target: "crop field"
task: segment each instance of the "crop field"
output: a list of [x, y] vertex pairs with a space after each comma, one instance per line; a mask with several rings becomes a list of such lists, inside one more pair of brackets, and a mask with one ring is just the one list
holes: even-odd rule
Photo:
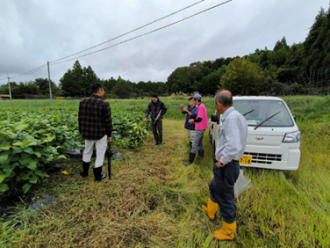
[[[144, 116], [144, 112], [150, 99], [128, 100], [109, 100], [113, 112], [114, 124], [119, 133], [125, 133], [132, 129], [136, 130], [130, 141], [115, 140], [111, 149], [124, 153], [123, 159], [113, 161], [112, 180], [106, 179], [99, 183], [95, 182], [91, 168], [87, 178], [80, 178], [81, 160], [64, 158], [63, 147], [82, 147], [82, 142], [77, 127], [78, 100], [63, 101], [29, 100], [0, 101], [0, 188], [3, 192], [0, 201], [9, 192], [4, 183], [9, 187], [16, 187], [16, 192], [27, 192], [36, 196], [51, 195], [60, 198], [58, 202], [36, 211], [26, 207], [23, 203], [12, 208], [13, 214], [0, 216], [0, 247], [267, 247], [330, 247], [330, 155], [330, 97], [295, 96], [284, 98], [297, 118], [297, 123], [302, 135], [300, 168], [296, 171], [281, 171], [241, 167], [246, 177], [251, 178], [252, 187], [239, 196], [237, 203], [237, 229], [234, 241], [218, 242], [212, 238], [212, 231], [221, 228], [222, 220], [218, 211], [216, 221], [210, 222], [200, 206], [208, 200], [208, 185], [212, 177], [212, 148], [208, 141], [208, 131], [204, 136], [205, 158], [188, 167], [182, 166], [188, 160], [189, 146], [183, 126], [185, 115], [180, 114], [180, 103], [188, 104], [186, 99], [162, 99], [168, 108], [163, 124], [164, 134], [164, 145], [160, 147], [152, 147], [153, 139], [151, 132], [144, 133], [146, 126], [141, 121]], [[56, 162], [67, 171], [68, 175], [59, 172], [49, 175], [44, 174], [43, 167]], [[204, 100], [209, 115], [214, 112], [213, 99]]]

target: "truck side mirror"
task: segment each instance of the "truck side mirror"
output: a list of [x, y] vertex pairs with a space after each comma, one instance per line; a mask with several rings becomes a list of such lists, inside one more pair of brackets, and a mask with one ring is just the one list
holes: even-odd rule
[[296, 117], [297, 116], [293, 115], [294, 120], [296, 123]]

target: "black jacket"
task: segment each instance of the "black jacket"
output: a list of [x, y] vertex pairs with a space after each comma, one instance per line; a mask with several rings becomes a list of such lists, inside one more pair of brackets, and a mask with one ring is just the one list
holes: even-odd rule
[[158, 99], [156, 103], [155, 104], [152, 100], [148, 105], [148, 107], [145, 114], [145, 118], [148, 118], [149, 113], [151, 112], [151, 119], [154, 121], [161, 110], [159, 121], [163, 119], [163, 115], [167, 112], [167, 109], [164, 103]]

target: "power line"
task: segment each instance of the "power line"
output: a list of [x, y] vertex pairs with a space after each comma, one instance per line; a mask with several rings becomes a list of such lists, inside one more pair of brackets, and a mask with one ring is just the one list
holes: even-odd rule
[[[206, 0], [202, 0], [200, 1], [195, 3], [184, 8], [174, 12], [168, 15], [158, 19], [133, 30], [116, 37], [104, 42], [79, 52], [62, 58], [51, 62], [50, 63], [54, 65], [74, 60], [83, 57], [96, 53], [100, 52], [119, 45], [127, 42], [141, 37], [158, 31], [176, 24], [208, 11], [225, 4], [230, 2], [233, 0], [229, 0], [213, 6], [189, 16], [172, 23], [166, 25], [151, 31], [134, 37], [115, 44], [96, 51], [85, 54], [82, 55], [74, 58], [62, 61], [59, 61], [68, 58], [83, 52], [104, 44], [108, 42], [112, 41], [142, 28], [150, 25], [158, 21], [166, 18], [184, 10], [189, 8], [202, 2]], [[10, 78], [15, 78], [32, 74], [46, 67], [46, 64], [31, 70], [18, 75], [16, 75]], [[8, 78], [0, 78], [0, 81], [6, 79]]]
[[62, 63], [78, 59], [79, 58], [83, 57], [96, 53], [100, 52], [119, 45], [127, 42], [141, 37], [158, 31], [163, 29], [174, 25], [178, 23], [186, 20], [203, 13], [208, 11], [225, 4], [232, 1], [233, 0], [229, 0], [213, 6], [209, 8], [184, 18], [177, 21], [161, 27], [157, 29], [151, 31], [134, 37], [115, 44], [96, 51], [85, 54], [74, 58], [62, 61], [56, 62], [53, 63], [53, 65]]
[[[14, 78], [15, 78], [28, 75], [32, 74], [40, 70], [41, 70], [47, 66], [45, 65], [41, 65], [43, 66], [38, 67], [26, 72], [10, 77], [11, 79]], [[6, 78], [1, 78], [0, 81], [3, 80], [8, 79]]]
[[165, 16], [155, 20], [151, 22], [134, 29], [130, 31], [113, 38], [110, 39], [101, 43], [73, 54], [50, 62], [50, 64], [54, 63], [59, 61], [76, 55], [89, 50], [97, 47], [109, 42], [117, 39], [131, 33], [141, 29], [159, 21], [183, 11], [184, 10], [188, 9], [206, 0], [201, 0], [181, 9], [174, 12]]
[[[151, 22], [139, 27], [135, 29], [125, 33], [121, 35], [106, 41], [92, 47], [85, 49], [81, 51], [65, 57], [52, 61], [49, 63], [51, 64], [58, 61], [68, 58], [86, 51], [102, 45], [106, 43], [114, 40], [124, 36], [128, 34], [143, 28], [152, 24], [159, 21], [178, 13], [182, 11], [192, 7], [206, 0], [201, 0], [181, 9], [174, 12], [170, 14], [155, 20]], [[44, 66], [41, 66], [31, 70], [18, 75], [16, 75], [10, 78], [15, 78], [32, 74], [46, 67], [46, 65], [42, 65]], [[2, 80], [8, 79], [6, 78], [0, 78], [0, 82]]]

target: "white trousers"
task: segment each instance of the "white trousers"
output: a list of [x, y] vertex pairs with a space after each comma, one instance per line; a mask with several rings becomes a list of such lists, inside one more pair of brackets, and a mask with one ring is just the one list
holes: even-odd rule
[[102, 166], [104, 162], [104, 159], [107, 146], [107, 135], [106, 135], [102, 138], [98, 140], [85, 140], [85, 148], [83, 152], [83, 162], [88, 163], [90, 163], [93, 152], [93, 149], [95, 143], [96, 151], [96, 158], [94, 168], [97, 168]]

